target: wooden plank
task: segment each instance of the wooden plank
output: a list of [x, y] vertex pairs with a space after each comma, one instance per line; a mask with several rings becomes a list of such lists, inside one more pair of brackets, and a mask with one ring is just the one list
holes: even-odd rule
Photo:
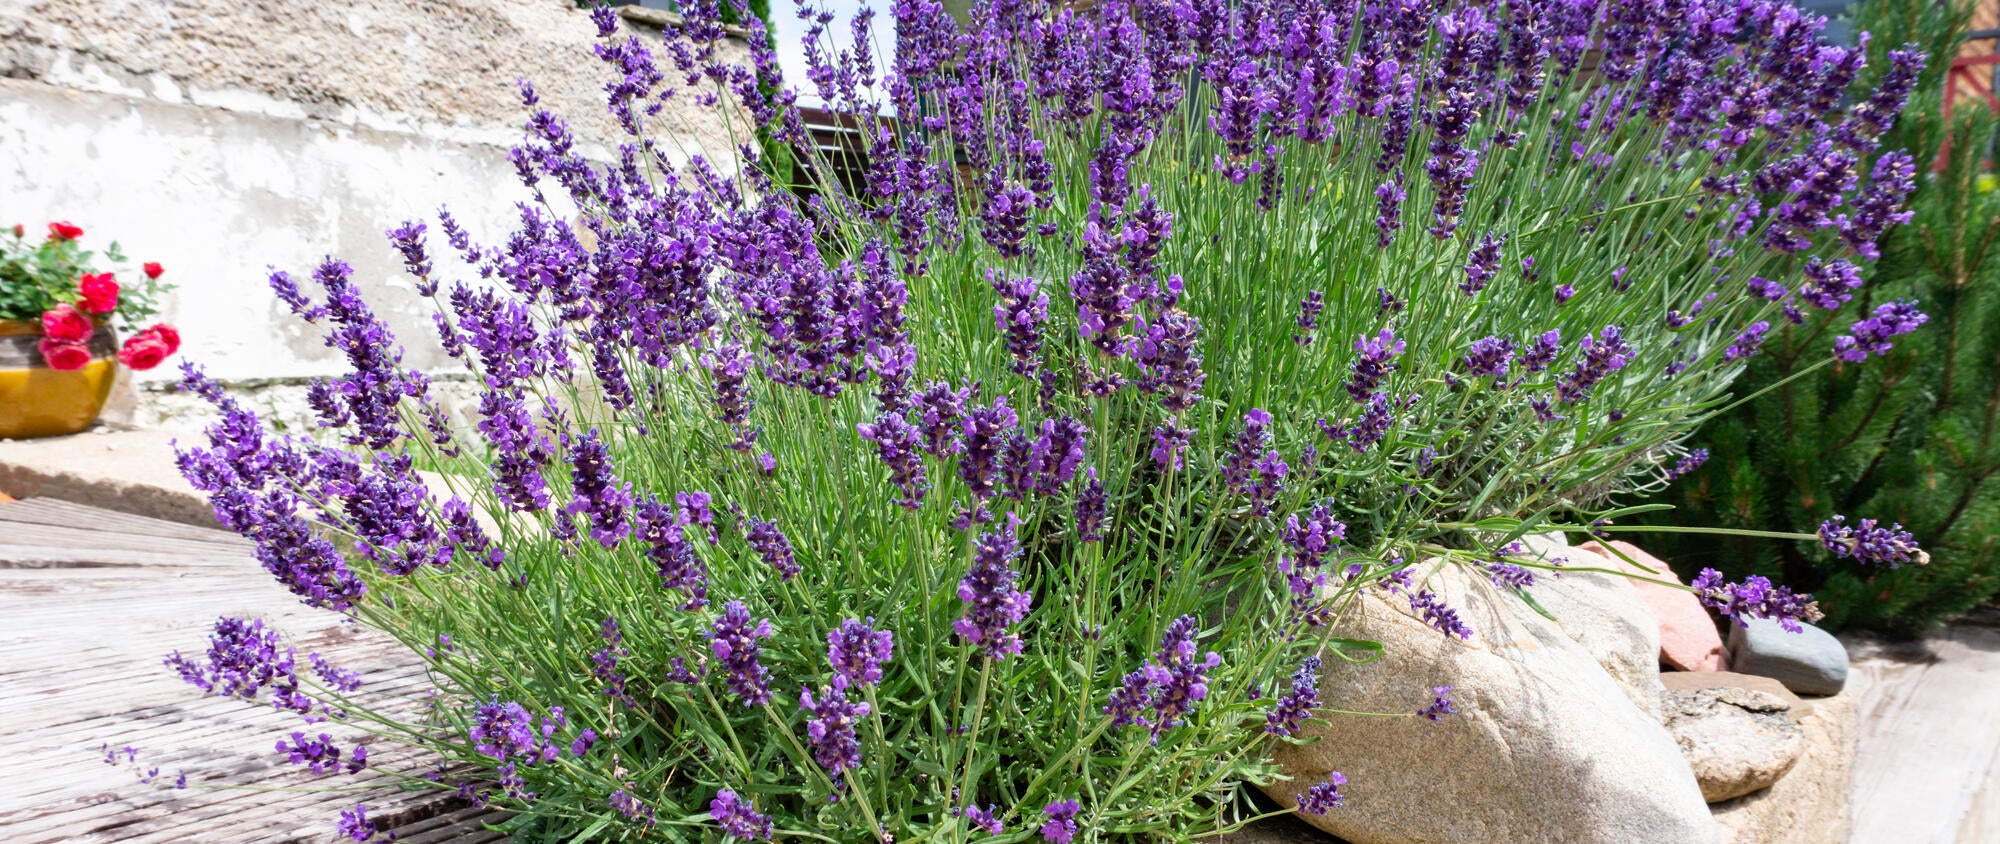
[[[200, 652], [216, 614], [264, 617], [299, 653], [322, 652], [334, 663], [363, 672], [367, 704], [384, 712], [421, 712], [432, 683], [421, 663], [390, 637], [344, 624], [338, 615], [303, 607], [249, 558], [249, 545], [224, 533], [169, 523], [154, 535], [152, 521], [39, 499], [8, 504], [0, 522], [0, 553], [51, 559], [59, 568], [0, 570], [0, 760], [33, 776], [0, 777], [0, 825], [8, 842], [58, 842], [331, 842], [339, 812], [359, 802], [369, 805], [371, 818], [403, 840], [484, 842], [504, 839], [480, 823], [491, 811], [466, 806], [450, 789], [409, 790], [387, 772], [420, 766], [420, 751], [399, 744], [376, 745], [358, 729], [337, 721], [303, 726], [296, 715], [237, 700], [201, 696], [160, 663], [170, 651]], [[271, 748], [276, 738], [299, 728], [332, 733], [346, 747], [365, 740], [379, 769], [321, 777], [287, 764]], [[138, 747], [140, 764], [160, 767], [159, 783], [142, 785], [128, 768], [103, 765], [101, 745]], [[189, 789], [167, 787], [180, 770], [189, 774]], [[118, 567], [75, 568], [90, 560], [118, 562]], [[239, 790], [241, 785], [274, 786], [278, 791]]]
[[1983, 836], [1992, 830], [2000, 789], [1993, 786], [2000, 773], [2000, 719], [1993, 718], [1993, 701], [2000, 696], [2000, 629], [1960, 623], [1920, 642], [1893, 644], [1858, 638], [1848, 641], [1853, 658], [1848, 693], [1856, 696], [1859, 734], [1853, 799], [1854, 841], [1947, 842], [1957, 840], [1993, 841], [1993, 837], [1961, 838], [1966, 831]]
[[249, 542], [231, 532], [102, 509], [46, 497], [38, 497], [15, 502], [18, 506], [0, 510], [0, 522], [30, 523], [59, 527], [75, 527], [144, 536], [159, 536], [249, 546]]

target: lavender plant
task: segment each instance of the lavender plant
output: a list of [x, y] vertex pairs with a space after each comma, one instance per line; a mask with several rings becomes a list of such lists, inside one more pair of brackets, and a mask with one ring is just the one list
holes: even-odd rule
[[[1864, 53], [1819, 42], [1822, 20], [1769, 0], [1370, 2], [1107, 0], [1084, 12], [1031, 0], [980, 2], [962, 23], [928, 0], [898, 0], [885, 33], [864, 12], [851, 50], [821, 39], [834, 17], [810, 6], [809, 90], [864, 129], [866, 177], [849, 186], [814, 146], [754, 19], [747, 66], [725, 62], [714, 4], [696, 2], [660, 46], [623, 33], [610, 12], [596, 12], [609, 109], [630, 136], [609, 161], [594, 161], [526, 84], [520, 227], [481, 244], [447, 213], [389, 231], [421, 293], [437, 303], [437, 341], [484, 384], [475, 430], [454, 430], [338, 259], [272, 288], [353, 365], [313, 391], [324, 437], [277, 436], [191, 365], [186, 381], [221, 413], [181, 468], [300, 599], [397, 637], [438, 685], [427, 720], [379, 718], [365, 682], [314, 656], [309, 672], [263, 628], [225, 620], [206, 658], [174, 661], [202, 689], [350, 722], [437, 757], [428, 782], [515, 811], [511, 824], [568, 840], [714, 837], [884, 841], [1183, 838], [1247, 822], [1246, 787], [1279, 777], [1267, 750], [1338, 708], [1314, 680], [1381, 647], [1333, 635], [1341, 612], [1371, 589], [1459, 639], [1479, 636], [1423, 582], [1441, 564], [1506, 578], [1530, 603], [1536, 562], [1504, 550], [1529, 530], [1615, 531], [1622, 501], [1657, 488], [1775, 320], [1822, 321], [1854, 295], [1873, 239], [1896, 220], [1907, 177], [1858, 170], [1908, 91], [1895, 70], [1843, 108]], [[671, 98], [721, 110], [743, 130], [745, 168], [678, 154], [663, 105]], [[1812, 618], [1810, 596], [1704, 576], [1698, 594], [1736, 617]], [[801, 148], [808, 191], [773, 182], [746, 141], [757, 127]], [[300, 733], [284, 751], [335, 777], [369, 758]], [[1412, 676], [1408, 717], [1445, 718], [1451, 690]], [[1338, 811], [1344, 777], [1312, 786], [1300, 811]], [[437, 270], [439, 247], [478, 269], [470, 281]], [[364, 841], [377, 827], [357, 808], [341, 830]]]

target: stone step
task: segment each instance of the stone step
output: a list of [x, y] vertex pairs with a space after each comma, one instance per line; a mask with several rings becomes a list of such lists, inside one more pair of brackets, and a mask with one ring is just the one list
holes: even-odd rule
[[218, 525], [204, 496], [180, 476], [174, 460], [173, 433], [145, 430], [118, 430], [100, 427], [76, 435], [25, 440], [0, 440], [0, 494], [17, 498], [48, 497], [130, 514], [207, 527]]

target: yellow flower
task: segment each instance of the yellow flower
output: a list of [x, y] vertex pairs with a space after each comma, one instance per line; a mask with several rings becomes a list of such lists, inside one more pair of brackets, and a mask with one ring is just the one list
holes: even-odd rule
[[1982, 194], [1992, 192], [2000, 181], [2000, 177], [1990, 173], [1978, 175], [1976, 182], [1976, 191]]

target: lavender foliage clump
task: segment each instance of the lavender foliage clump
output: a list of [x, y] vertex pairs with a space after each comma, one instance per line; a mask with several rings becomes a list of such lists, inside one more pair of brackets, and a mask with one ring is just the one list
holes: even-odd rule
[[[209, 652], [168, 661], [203, 692], [265, 702], [308, 721], [347, 717], [416, 746], [428, 780], [478, 803], [534, 814], [549, 836], [645, 836], [672, 821], [743, 841], [834, 828], [874, 840], [916, 840], [944, 824], [1057, 842], [1188, 837], [1227, 825], [1228, 802], [1186, 798], [1186, 781], [1232, 790], [1319, 707], [1314, 664], [1355, 599], [1377, 589], [1452, 640], [1471, 638], [1457, 591], [1416, 577], [1444, 558], [1458, 575], [1526, 588], [1532, 561], [1479, 552], [1483, 522], [1575, 530], [1696, 467], [1683, 442], [1760, 349], [1871, 366], [1925, 318], [1868, 281], [1917, 181], [1917, 156], [1881, 150], [1920, 78], [1922, 54], [1899, 50], [1862, 91], [1864, 50], [1822, 42], [1823, 19], [1777, 4], [1718, 10], [1688, 3], [1011, 3], [904, 0], [850, 18], [803, 8], [805, 76], [788, 80], [765, 22], [701, 0], [644, 36], [610, 9], [574, 12], [604, 84], [521, 89], [522, 134], [490, 233], [446, 213], [390, 228], [381, 253], [438, 306], [418, 339], [394, 336], [404, 306], [340, 258], [268, 275], [273, 294], [326, 345], [336, 370], [307, 388], [307, 425], [281, 433], [193, 365], [182, 383], [215, 417], [176, 453], [180, 471], [298, 600], [398, 640], [428, 667], [423, 713], [363, 704], [382, 689], [309, 654], [307, 672], [271, 629], [241, 620], [218, 626]], [[1903, 528], [1833, 519], [1818, 537], [1837, 560], [1892, 567], [1925, 559]], [[1812, 600], [1765, 581], [1694, 581], [1699, 598], [1734, 618], [1811, 619]], [[284, 753], [325, 769], [338, 748], [304, 728]], [[1347, 799], [1338, 773], [1301, 795], [1300, 809], [1325, 813]], [[1771, 332], [1782, 318], [1832, 340], [1801, 350]], [[1244, 675], [1303, 666], [1269, 695]], [[357, 806], [341, 831], [380, 837]], [[773, 686], [800, 690], [802, 707], [775, 705]], [[1120, 788], [1101, 806], [1060, 798]], [[1437, 688], [1425, 718], [1453, 711]]]

